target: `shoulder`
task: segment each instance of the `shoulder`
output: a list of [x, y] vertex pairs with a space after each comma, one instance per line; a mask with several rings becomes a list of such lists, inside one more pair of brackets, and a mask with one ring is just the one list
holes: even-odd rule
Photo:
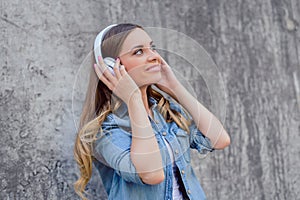
[[102, 122], [101, 127], [102, 129], [107, 130], [112, 129], [116, 129], [121, 128], [126, 130], [131, 127], [130, 120], [129, 116], [127, 115], [121, 117], [116, 113], [109, 113], [106, 117], [104, 121]]
[[118, 118], [116, 114], [111, 113], [106, 116], [106, 117], [104, 121], [102, 122], [101, 127], [98, 131], [94, 145], [102, 148], [104, 149], [109, 146], [116, 147], [125, 150], [130, 148], [131, 138], [131, 129], [129, 125], [127, 124], [128, 122], [124, 119], [123, 118], [124, 122], [119, 120], [123, 120]]

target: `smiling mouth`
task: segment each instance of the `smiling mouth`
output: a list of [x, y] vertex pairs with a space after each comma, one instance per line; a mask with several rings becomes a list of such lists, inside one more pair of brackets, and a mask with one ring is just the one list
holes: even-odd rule
[[161, 71], [161, 65], [154, 65], [156, 66], [152, 66], [145, 70], [148, 71]]

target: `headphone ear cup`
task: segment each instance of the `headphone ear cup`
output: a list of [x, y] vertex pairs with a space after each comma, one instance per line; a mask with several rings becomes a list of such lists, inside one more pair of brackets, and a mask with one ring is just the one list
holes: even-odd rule
[[113, 70], [114, 66], [116, 62], [117, 61], [113, 58], [109, 57], [105, 57], [103, 60], [104, 62], [107, 66], [110, 72], [115, 76], [115, 74]]

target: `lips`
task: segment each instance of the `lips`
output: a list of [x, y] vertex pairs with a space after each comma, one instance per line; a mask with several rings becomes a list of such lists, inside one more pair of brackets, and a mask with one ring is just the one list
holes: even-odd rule
[[150, 66], [146, 68], [146, 71], [151, 71], [156, 69], [160, 69], [162, 67], [158, 64], [156, 65]]

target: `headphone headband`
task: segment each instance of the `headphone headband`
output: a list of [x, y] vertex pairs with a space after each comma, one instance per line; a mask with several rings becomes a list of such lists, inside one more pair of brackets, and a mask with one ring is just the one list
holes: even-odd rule
[[95, 59], [97, 63], [98, 64], [99, 64], [98, 62], [98, 58], [100, 55], [103, 60], [101, 49], [102, 41], [106, 33], [113, 27], [119, 25], [117, 24], [113, 24], [111, 25], [110, 25], [103, 29], [97, 36], [94, 43], [94, 51]]

